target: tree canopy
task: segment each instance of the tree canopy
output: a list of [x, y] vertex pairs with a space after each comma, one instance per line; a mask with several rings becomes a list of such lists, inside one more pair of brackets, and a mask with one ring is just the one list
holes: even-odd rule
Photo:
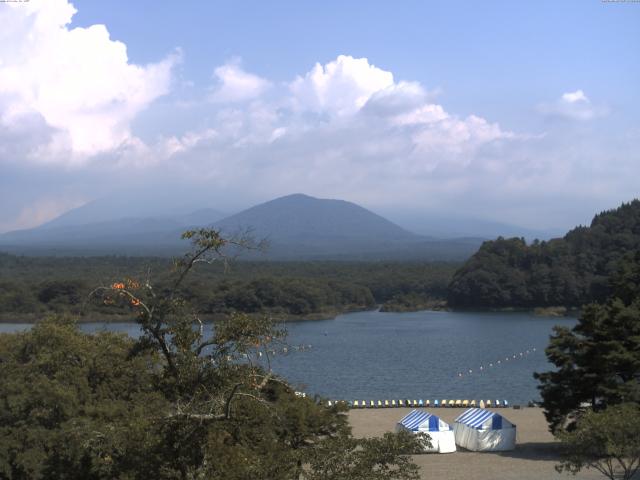
[[161, 413], [167, 410], [168, 402], [155, 387], [155, 375], [150, 365], [158, 365], [158, 358], [153, 351], [147, 350], [132, 356], [133, 341], [123, 336], [110, 333], [81, 334], [70, 320], [52, 318], [41, 322], [29, 332], [0, 335], [0, 463], [0, 479], [29, 479], [66, 478], [70, 479], [125, 478], [133, 471], [152, 468], [155, 458], [149, 454], [158, 448], [158, 437], [152, 433]]
[[628, 402], [640, 402], [640, 252], [625, 257], [617, 273], [611, 280], [612, 295], [606, 302], [589, 304], [585, 307], [577, 324], [571, 329], [556, 327], [546, 352], [549, 359], [558, 369], [534, 375], [539, 381], [546, 416], [554, 433], [566, 427], [571, 428], [573, 422], [589, 409], [599, 410], [611, 405]]
[[406, 455], [422, 448], [424, 439], [410, 434], [391, 434], [379, 439], [355, 439], [351, 434], [343, 405], [325, 406], [319, 399], [297, 396], [288, 383], [269, 368], [269, 351], [275, 343], [285, 342], [285, 333], [269, 319], [236, 314], [216, 324], [213, 329], [207, 329], [181, 293], [181, 285], [196, 265], [224, 259], [226, 247], [235, 244], [212, 230], [189, 231], [184, 236], [192, 240], [195, 249], [176, 262], [168, 288], [156, 289], [150, 278], [126, 279], [94, 290], [94, 296], [99, 303], [127, 307], [142, 327], [143, 335], [136, 341], [122, 335], [100, 333], [93, 335], [81, 333], [72, 322], [57, 317], [39, 323], [29, 332], [0, 335], [0, 466], [0, 479], [228, 479], [394, 479], [418, 479], [417, 467]]
[[[343, 312], [370, 309], [381, 303], [388, 310], [420, 309], [434, 301], [445, 301], [447, 285], [459, 264], [450, 263], [390, 262], [346, 262], [329, 261], [297, 262], [249, 261], [240, 258], [229, 271], [218, 263], [200, 265], [181, 283], [181, 293], [203, 317], [210, 319], [229, 315], [234, 311], [252, 314], [266, 314], [279, 319], [331, 317]], [[151, 272], [156, 289], [171, 288], [171, 263], [168, 259], [148, 257], [21, 257], [0, 253], [0, 321], [34, 320], [48, 314], [62, 314], [79, 315], [83, 321], [123, 320], [130, 313], [124, 304], [107, 305], [86, 302], [87, 295], [99, 284], [107, 285], [129, 277], [144, 278]]]
[[603, 301], [612, 293], [608, 279], [615, 271], [621, 258], [640, 249], [640, 200], [634, 200], [614, 210], [604, 212], [595, 216], [589, 227], [580, 226], [570, 231], [562, 238], [528, 244], [521, 238], [503, 239], [485, 242], [478, 251], [455, 274], [448, 288], [448, 303], [455, 307], [520, 307], [524, 308], [554, 306], [578, 307], [584, 304], [596, 301]]
[[575, 474], [585, 468], [595, 469], [611, 480], [631, 480], [637, 472], [640, 466], [640, 406], [636, 404], [621, 404], [607, 407], [604, 411], [598, 412], [590, 411], [581, 419], [573, 431], [566, 431], [559, 434], [563, 448], [563, 462], [557, 467], [557, 471], [566, 471]]

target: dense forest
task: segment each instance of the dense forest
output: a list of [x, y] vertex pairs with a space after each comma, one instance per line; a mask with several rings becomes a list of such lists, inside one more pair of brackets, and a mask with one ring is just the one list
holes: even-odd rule
[[528, 245], [524, 239], [512, 238], [485, 242], [478, 251], [456, 272], [448, 290], [448, 304], [453, 307], [464, 308], [478, 307], [491, 308], [516, 307], [524, 308], [554, 306], [577, 307], [593, 301], [601, 301], [611, 293], [608, 279], [619, 267], [626, 255], [640, 250], [640, 200], [636, 199], [617, 208], [596, 215], [589, 226], [580, 226], [567, 233], [564, 237], [547, 241], [535, 241]]
[[160, 480], [233, 479], [262, 478], [276, 480], [418, 480], [418, 467], [408, 456], [429, 446], [429, 437], [408, 432], [386, 433], [382, 438], [362, 439], [352, 436], [344, 404], [327, 405], [320, 397], [299, 396], [290, 384], [270, 369], [269, 349], [286, 345], [286, 333], [269, 318], [236, 313], [219, 321], [215, 329], [193, 328], [197, 311], [182, 294], [184, 282], [203, 262], [221, 260], [220, 248], [229, 243], [214, 230], [204, 229], [190, 234], [194, 249], [177, 261], [162, 290], [129, 278], [104, 287], [97, 294], [106, 305], [129, 304], [142, 332], [138, 339], [110, 332], [82, 333], [74, 320], [62, 315], [49, 315], [28, 331], [0, 334], [0, 480], [22, 480], [45, 479], [69, 480], [156, 479]]
[[[459, 264], [447, 263], [361, 262], [255, 262], [238, 260], [227, 268], [221, 263], [199, 265], [184, 284], [181, 293], [206, 318], [215, 318], [235, 311], [247, 313], [266, 313], [281, 319], [330, 317], [342, 312], [367, 309], [380, 305], [385, 310], [395, 311], [414, 310], [444, 303], [446, 288]], [[49, 313], [72, 313], [85, 321], [117, 319], [130, 314], [126, 307], [91, 301], [90, 294], [96, 287], [129, 280], [141, 283], [149, 279], [158, 289], [167, 288], [173, 265], [168, 259], [112, 256], [94, 257], [31, 257], [0, 254], [0, 321], [35, 320]]]

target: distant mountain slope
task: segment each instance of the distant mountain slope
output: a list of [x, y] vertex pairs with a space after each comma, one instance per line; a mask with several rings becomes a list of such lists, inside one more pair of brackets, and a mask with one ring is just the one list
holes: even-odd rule
[[301, 194], [292, 194], [255, 206], [215, 223], [214, 227], [228, 234], [233, 234], [249, 229], [256, 239], [266, 238], [269, 242], [269, 249], [262, 258], [282, 259], [391, 260], [459, 260], [468, 258], [481, 243], [481, 239], [469, 239], [437, 240], [415, 234], [356, 204], [342, 200], [320, 199]]
[[422, 237], [405, 230], [386, 219], [368, 210], [353, 203], [341, 200], [320, 199], [301, 194], [295, 194], [275, 199], [250, 208], [215, 223], [214, 226], [226, 232], [231, 232], [248, 227], [252, 228], [256, 236], [267, 237], [274, 242], [308, 244], [324, 244], [331, 241], [362, 243], [363, 242], [403, 242], [420, 241]]
[[182, 223], [195, 213], [199, 221], [206, 217], [208, 222], [216, 221], [224, 217], [223, 213], [210, 208], [198, 209], [192, 204], [182, 204], [170, 195], [160, 192], [144, 190], [139, 192], [128, 191], [95, 200], [73, 209], [36, 228], [50, 228], [110, 222], [127, 218], [137, 218], [146, 219], [150, 218], [169, 219]]
[[256, 239], [268, 239], [269, 247], [266, 253], [243, 253], [243, 258], [292, 260], [296, 259], [375, 260], [460, 260], [468, 258], [481, 244], [481, 239], [471, 238], [444, 240], [417, 235], [356, 204], [340, 200], [317, 199], [303, 194], [294, 194], [266, 202], [220, 220], [217, 212], [207, 209], [187, 214], [178, 214], [141, 218], [118, 218], [101, 221], [87, 222], [91, 217], [104, 218], [112, 214], [104, 211], [104, 204], [90, 205], [76, 209], [43, 226], [29, 230], [13, 232], [0, 236], [0, 248], [10, 253], [91, 255], [104, 253], [128, 255], [177, 255], [189, 247], [180, 239], [180, 235], [187, 227], [212, 226], [230, 235], [249, 230]]
[[564, 237], [544, 242], [535, 242], [528, 245], [520, 239], [499, 239], [485, 243], [454, 276], [449, 288], [449, 304], [459, 307], [502, 307], [577, 306], [605, 298], [609, 292], [608, 278], [618, 269], [624, 256], [640, 250], [640, 200], [636, 199], [615, 209], [596, 215], [588, 228], [580, 226], [567, 233]]
[[[60, 217], [37, 228], [9, 232], [0, 236], [0, 249], [17, 253], [37, 252], [43, 254], [55, 252], [66, 252], [70, 254], [97, 254], [101, 253], [118, 254], [171, 254], [186, 247], [180, 240], [180, 232], [188, 228], [210, 224], [222, 217], [221, 213], [211, 209], [202, 209], [194, 212], [156, 217], [143, 218], [131, 217], [102, 221], [86, 222], [84, 212], [81, 216], [76, 214]], [[75, 223], [81, 220], [86, 223]]]

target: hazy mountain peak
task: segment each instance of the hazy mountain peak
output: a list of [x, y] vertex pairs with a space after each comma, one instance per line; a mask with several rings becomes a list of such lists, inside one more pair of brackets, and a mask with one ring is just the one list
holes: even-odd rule
[[[473, 252], [481, 242], [477, 239], [437, 241], [413, 233], [377, 214], [352, 202], [334, 199], [320, 199], [298, 192], [265, 202], [218, 221], [219, 212], [207, 208], [188, 213], [172, 213], [161, 210], [159, 214], [142, 216], [122, 215], [127, 209], [116, 210], [112, 215], [120, 213], [121, 217], [105, 219], [99, 215], [103, 205], [90, 204], [79, 208], [40, 228], [0, 235], [0, 245], [5, 245], [10, 251], [22, 252], [35, 246], [44, 252], [63, 251], [94, 253], [147, 254], [153, 253], [174, 255], [188, 247], [178, 239], [185, 228], [208, 225], [221, 230], [226, 234], [233, 234], [250, 229], [256, 239], [268, 239], [271, 245], [266, 255], [271, 258], [290, 259], [343, 259], [436, 258], [440, 259], [465, 258]], [[120, 204], [126, 200], [120, 197]]]
[[[307, 200], [321, 200], [321, 199], [302, 193], [294, 193], [286, 195], [279, 197], [278, 197], [270, 201], [272, 202], [284, 200], [300, 200], [298, 201]], [[264, 202], [267, 203], [269, 202]]]
[[255, 206], [217, 222], [215, 226], [227, 232], [240, 229], [251, 228], [258, 236], [266, 236], [273, 240], [287, 242], [309, 242], [314, 243], [332, 241], [343, 241], [396, 242], [419, 239], [419, 237], [384, 218], [356, 204], [342, 200], [320, 199], [299, 193], [281, 197]]

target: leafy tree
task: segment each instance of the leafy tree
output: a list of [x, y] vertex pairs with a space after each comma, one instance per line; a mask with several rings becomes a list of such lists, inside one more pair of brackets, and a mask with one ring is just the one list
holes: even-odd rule
[[81, 479], [126, 478], [132, 472], [141, 471], [153, 464], [154, 458], [147, 453], [158, 440], [151, 433], [160, 412], [166, 411], [167, 400], [154, 389], [154, 372], [148, 366], [157, 364], [157, 356], [151, 351], [129, 356], [134, 342], [121, 334], [101, 333], [94, 335], [80, 334], [74, 323], [62, 317], [53, 317], [38, 323], [30, 332], [0, 335], [0, 463], [0, 479]]
[[620, 479], [631, 480], [640, 467], [640, 406], [636, 404], [622, 404], [609, 407], [600, 412], [591, 411], [581, 418], [573, 431], [560, 433], [560, 438], [563, 448], [563, 462], [555, 468], [560, 472], [565, 471], [576, 474], [584, 468], [593, 468], [612, 480]]
[[[309, 459], [310, 467], [304, 476], [304, 480], [382, 480], [390, 478], [406, 480], [420, 479], [418, 467], [410, 462], [403, 454], [409, 451], [420, 452], [416, 444], [416, 436], [408, 431], [397, 434], [388, 433], [382, 438], [357, 439], [346, 437], [334, 438], [322, 444], [312, 452]], [[418, 441], [430, 446], [430, 442], [427, 436], [418, 437]]]
[[[176, 262], [168, 286], [157, 290], [148, 279], [125, 279], [97, 289], [92, 294], [103, 304], [131, 309], [143, 331], [138, 341], [111, 334], [84, 335], [71, 325], [48, 322], [38, 325], [29, 333], [0, 336], [0, 372], [7, 381], [0, 384], [0, 479], [46, 478], [51, 479], [233, 479], [266, 478], [275, 480], [332, 478], [417, 479], [417, 468], [405, 455], [419, 450], [422, 440], [415, 436], [390, 435], [374, 440], [353, 439], [342, 406], [327, 407], [311, 398], [299, 398], [287, 383], [270, 370], [270, 351], [284, 340], [284, 333], [268, 319], [235, 314], [209, 329], [192, 310], [181, 292], [185, 279], [199, 263], [225, 262], [230, 249], [255, 247], [245, 239], [228, 240], [214, 230], [186, 231], [183, 237], [192, 241], [193, 250]], [[330, 476], [324, 476], [330, 463]]]
[[45, 283], [40, 290], [38, 294], [38, 300], [44, 303], [49, 303], [53, 301], [63, 301], [66, 303], [71, 305], [80, 303], [81, 299], [81, 295], [80, 290], [82, 286], [78, 281], [51, 281]]

